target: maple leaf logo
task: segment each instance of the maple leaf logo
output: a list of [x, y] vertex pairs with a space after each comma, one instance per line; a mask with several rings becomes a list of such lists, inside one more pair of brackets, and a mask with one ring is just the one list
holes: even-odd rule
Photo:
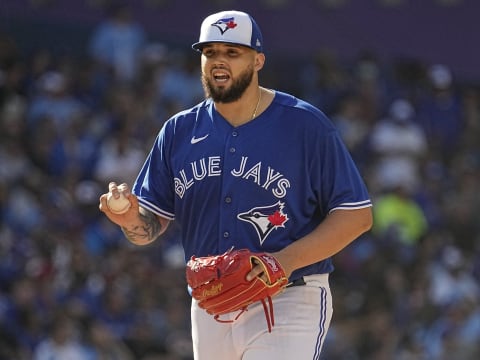
[[273, 226], [283, 226], [283, 225], [287, 218], [286, 216], [281, 214], [280, 210], [277, 210], [276, 212], [271, 215], [268, 216], [268, 219]]
[[230, 21], [226, 24], [226, 25], [228, 29], [232, 29], [236, 27], [238, 25], [232, 20]]

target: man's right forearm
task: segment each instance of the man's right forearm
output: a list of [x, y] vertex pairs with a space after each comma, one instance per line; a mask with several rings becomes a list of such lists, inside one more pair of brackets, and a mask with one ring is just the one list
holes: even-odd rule
[[164, 226], [159, 220], [156, 215], [151, 212], [140, 207], [139, 212], [138, 222], [121, 228], [127, 239], [132, 243], [136, 245], [146, 245], [152, 242], [158, 238], [165, 230]]

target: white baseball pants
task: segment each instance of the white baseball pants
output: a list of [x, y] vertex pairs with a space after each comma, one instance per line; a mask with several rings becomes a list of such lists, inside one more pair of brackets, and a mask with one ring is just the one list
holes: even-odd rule
[[[195, 360], [263, 360], [267, 359], [288, 360], [319, 360], [321, 351], [330, 323], [333, 311], [332, 306], [332, 298], [328, 280], [328, 274], [304, 276], [305, 285], [290, 287], [272, 299], [273, 303], [275, 324], [269, 334], [263, 306], [260, 302], [252, 305], [235, 321], [231, 323], [219, 323], [193, 300], [191, 310], [193, 347]], [[239, 313], [235, 312], [230, 314], [222, 315], [221, 319], [225, 320], [234, 319]]]

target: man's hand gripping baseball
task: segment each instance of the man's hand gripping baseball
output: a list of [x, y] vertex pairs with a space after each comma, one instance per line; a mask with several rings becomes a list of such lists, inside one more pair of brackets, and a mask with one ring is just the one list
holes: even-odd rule
[[[125, 183], [118, 185], [114, 182], [109, 182], [109, 193], [102, 194], [100, 197], [99, 209], [114, 223], [120, 226], [125, 235], [129, 241], [137, 245], [146, 245], [157, 239], [166, 229], [169, 223], [169, 220], [156, 215], [140, 206], [138, 199], [135, 194], [131, 193], [129, 187]], [[123, 195], [130, 202], [130, 206], [126, 212], [122, 214], [116, 214], [110, 210], [107, 204], [107, 199], [110, 193], [115, 199]]]
[[[131, 193], [129, 188], [127, 184], [125, 183], [118, 185], [114, 182], [109, 182], [109, 192], [101, 195], [100, 198], [99, 209], [113, 222], [123, 228], [129, 224], [138, 217], [139, 209], [139, 205], [137, 197]], [[107, 204], [107, 199], [111, 193], [111, 195], [113, 198], [117, 199], [123, 196], [130, 202], [130, 207], [125, 213], [121, 214], [117, 214], [111, 211]]]

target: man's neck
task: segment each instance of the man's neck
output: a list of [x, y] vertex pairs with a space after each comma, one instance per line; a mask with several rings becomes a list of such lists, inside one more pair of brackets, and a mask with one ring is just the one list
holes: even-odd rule
[[266, 94], [268, 94], [267, 90], [260, 87], [256, 87], [245, 93], [241, 98], [234, 102], [228, 103], [215, 103], [215, 108], [232, 126], [237, 127], [247, 123], [257, 117], [266, 108], [265, 103]]

